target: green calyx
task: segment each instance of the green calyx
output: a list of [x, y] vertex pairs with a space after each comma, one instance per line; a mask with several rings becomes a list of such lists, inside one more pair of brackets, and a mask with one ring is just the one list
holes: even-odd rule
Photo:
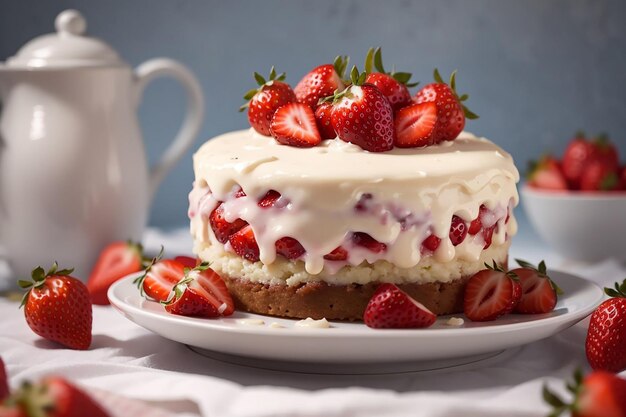
[[153, 266], [161, 260], [164, 252], [164, 248], [162, 245], [159, 253], [147, 263], [144, 267], [144, 271], [142, 275], [133, 280], [133, 282], [138, 288], [142, 297], [145, 297], [145, 293], [143, 289], [143, 284], [148, 274]]
[[599, 187], [601, 191], [610, 191], [615, 189], [619, 186], [620, 182], [620, 180], [618, 176], [615, 172], [609, 172], [600, 182]]
[[605, 294], [611, 297], [618, 298], [626, 298], [626, 278], [621, 284], [616, 282], [614, 286], [614, 288], [610, 288], [606, 287], [604, 289]]
[[333, 66], [336, 72], [341, 79], [344, 80], [345, 72], [349, 64], [349, 60], [350, 60], [349, 56], [345, 55], [343, 56], [337, 56], [333, 62]]
[[564, 293], [562, 289], [547, 275], [547, 267], [545, 261], [543, 260], [536, 266], [524, 260], [518, 259], [514, 260], [523, 268], [530, 269], [536, 272], [541, 278], [548, 279], [550, 285], [557, 295], [561, 295]]
[[135, 242], [131, 240], [127, 240], [126, 243], [131, 251], [132, 251], [140, 258], [141, 262], [142, 268], [146, 268], [150, 263], [152, 259], [146, 256], [145, 255], [143, 245], [139, 242]]
[[353, 66], [350, 73], [350, 81], [346, 84], [350, 84], [342, 91], [337, 90], [330, 96], [323, 98], [319, 100], [319, 104], [327, 102], [332, 102], [333, 105], [341, 101], [344, 97], [349, 98], [354, 97], [350, 89], [354, 86], [360, 86], [364, 84], [367, 76], [367, 72], [360, 72], [356, 66]]
[[69, 276], [74, 270], [73, 268], [69, 269], [58, 269], [58, 264], [55, 260], [47, 272], [40, 266], [32, 270], [31, 275], [31, 280], [18, 280], [17, 283], [20, 288], [27, 290], [22, 299], [20, 306], [20, 308], [25, 305], [32, 289], [35, 288], [40, 288], [44, 285], [47, 278], [51, 276]]
[[466, 94], [459, 96], [456, 90], [456, 70], [452, 72], [449, 82], [447, 83], [443, 80], [437, 68], [435, 68], [433, 73], [434, 78], [437, 83], [448, 84], [461, 104], [466, 118], [472, 120], [477, 119], [480, 117], [471, 111], [463, 103], [470, 97]]
[[249, 90], [243, 97], [245, 101], [246, 99], [246, 103], [239, 108], [239, 111], [242, 112], [249, 107], [249, 103], [252, 98], [266, 86], [270, 86], [276, 81], [284, 81], [286, 77], [286, 73], [282, 73], [278, 74], [272, 65], [269, 75], [268, 79], [267, 79], [257, 72], [254, 72], [254, 77], [259, 87]]
[[547, 417], [557, 417], [565, 412], [569, 412], [573, 415], [578, 412], [578, 400], [584, 388], [583, 381], [583, 374], [580, 368], [577, 368], [574, 373], [574, 381], [566, 384], [566, 388], [574, 397], [572, 403], [567, 403], [554, 393], [544, 384], [542, 394], [544, 401], [553, 407], [553, 411]]
[[23, 411], [28, 417], [45, 417], [50, 415], [54, 412], [55, 406], [53, 399], [49, 393], [48, 386], [43, 383], [35, 384], [25, 381], [15, 392], [5, 399], [3, 405], [10, 409], [14, 407]]
[[167, 300], [160, 302], [164, 305], [169, 305], [179, 300], [187, 289], [189, 284], [195, 280], [195, 277], [190, 272], [202, 272], [207, 270], [210, 266], [210, 262], [202, 262], [202, 263], [193, 268], [184, 267], [184, 276], [179, 282], [175, 284], [172, 291], [169, 296]]
[[487, 269], [494, 271], [501, 272], [505, 274], [510, 278], [515, 281], [519, 281], [519, 277], [513, 272], [506, 269], [501, 265], [499, 264], [494, 260], [492, 260], [492, 265], [489, 265], [489, 264], [485, 262], [484, 264]]
[[381, 47], [375, 48], [370, 48], [367, 53], [365, 61], [365, 70], [366, 74], [374, 73], [374, 68], [377, 72], [386, 74], [390, 76], [395, 80], [409, 87], [413, 87], [417, 86], [420, 82], [409, 83], [412, 74], [407, 72], [396, 72], [393, 69], [391, 72], [387, 72], [384, 68], [382, 60], [382, 56]]

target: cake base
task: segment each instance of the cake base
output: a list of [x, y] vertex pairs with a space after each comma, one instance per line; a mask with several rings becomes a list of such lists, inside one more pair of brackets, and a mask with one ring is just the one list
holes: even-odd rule
[[[283, 317], [298, 318], [306, 318], [336, 320], [362, 320], [364, 311], [379, 283], [340, 285], [330, 285], [323, 282], [311, 282], [297, 286], [256, 283], [241, 279], [224, 277], [237, 309], [254, 313]], [[463, 312], [463, 296], [466, 284], [470, 277], [468, 276], [449, 282], [437, 282], [417, 284], [398, 284], [399, 288], [424, 305], [435, 314], [440, 315]]]

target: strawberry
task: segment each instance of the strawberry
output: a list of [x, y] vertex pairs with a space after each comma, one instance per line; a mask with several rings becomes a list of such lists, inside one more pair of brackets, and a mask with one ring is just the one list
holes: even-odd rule
[[431, 234], [422, 242], [422, 246], [427, 250], [431, 252], [435, 252], [438, 248], [440, 246], [441, 240], [440, 238], [433, 234]]
[[278, 204], [278, 200], [282, 197], [280, 193], [274, 190], [270, 190], [258, 201], [258, 206], [262, 208], [266, 208], [273, 207], [277, 205], [281, 206], [281, 204]]
[[0, 403], [7, 397], [9, 396], [10, 392], [7, 374], [4, 362], [3, 361], [1, 357], [0, 360]]
[[296, 259], [302, 256], [306, 251], [302, 245], [295, 239], [290, 237], [284, 237], [276, 241], [275, 245], [277, 253], [289, 259]]
[[565, 178], [570, 185], [572, 189], [579, 189], [582, 176], [584, 169], [587, 164], [593, 157], [594, 152], [593, 145], [587, 141], [583, 132], [577, 132], [568, 145], [563, 155], [562, 162], [562, 171]]
[[259, 261], [259, 248], [251, 226], [248, 225], [237, 232], [230, 236], [229, 241], [232, 248], [238, 255], [251, 262], [255, 262]]
[[346, 249], [345, 249], [341, 246], [337, 247], [333, 251], [328, 254], [325, 255], [324, 258], [325, 259], [333, 261], [343, 261], [347, 260], [348, 256], [348, 253]]
[[144, 261], [143, 250], [141, 244], [136, 243], [130, 242], [115, 242], [107, 246], [101, 253], [90, 275], [86, 285], [91, 297], [92, 303], [99, 305], [110, 305], [109, 301], [107, 297], [108, 288], [116, 281], [130, 274], [140, 271], [144, 265]]
[[74, 269], [59, 269], [56, 261], [46, 273], [42, 267], [35, 268], [32, 272], [32, 281], [19, 280], [18, 285], [23, 289], [27, 290], [22, 302], [27, 323], [34, 332], [43, 338], [54, 341], [72, 349], [83, 350], [88, 349], [91, 343], [92, 315], [92, 308], [89, 293], [85, 285], [77, 279], [70, 276]]
[[419, 91], [413, 99], [414, 103], [435, 103], [437, 108], [437, 130], [434, 137], [435, 143], [448, 140], [454, 140], [462, 131], [465, 125], [465, 119], [475, 119], [479, 118], [462, 103], [469, 97], [465, 94], [459, 97], [456, 91], [456, 70], [452, 73], [448, 85], [443, 81], [437, 69], [434, 69], [434, 75], [435, 83], [428, 84]]
[[346, 56], [337, 56], [333, 64], [327, 64], [316, 67], [304, 76], [295, 87], [294, 91], [298, 102], [308, 105], [314, 110], [317, 108], [320, 100], [334, 94], [336, 90], [342, 91], [345, 87], [342, 79], [350, 59]]
[[610, 191], [618, 189], [620, 184], [620, 180], [617, 171], [601, 160], [597, 159], [588, 163], [583, 171], [580, 183], [580, 189], [583, 191]]
[[221, 243], [226, 243], [231, 235], [238, 231], [248, 224], [247, 222], [239, 218], [232, 222], [225, 221], [223, 205], [221, 201], [218, 206], [213, 210], [209, 216], [209, 222], [216, 238]]
[[[82, 390], [62, 377], [56, 376], [49, 376], [36, 383], [24, 382], [20, 388], [4, 402], [5, 410], [0, 406], [0, 416], [43, 417], [108, 417], [109, 415], [98, 403]], [[5, 412], [8, 408], [9, 412]]]
[[626, 166], [625, 166], [620, 169], [620, 190], [625, 191], [626, 191]]
[[452, 219], [449, 235], [449, 237], [453, 245], [453, 246], [457, 246], [464, 241], [468, 233], [468, 227], [466, 223], [458, 216], [454, 215]]
[[372, 237], [368, 234], [361, 232], [355, 232], [352, 236], [352, 240], [355, 245], [364, 247], [371, 251], [375, 253], [380, 253], [386, 251], [387, 246], [383, 243], [379, 242]]
[[616, 148], [609, 138], [607, 134], [600, 134], [590, 143], [593, 148], [593, 159], [600, 161], [611, 171], [617, 171], [619, 168], [619, 156]]
[[519, 301], [521, 296], [522, 290], [521, 285], [518, 278], [510, 272], [506, 271], [494, 261], [492, 266], [485, 264], [487, 269], [480, 271], [472, 276], [467, 283], [464, 296], [464, 313], [471, 321], [491, 321], [503, 315], [511, 312]]
[[316, 124], [315, 115], [312, 109], [308, 105], [300, 103], [289, 103], [277, 109], [272, 119], [270, 126], [271, 135], [281, 144], [297, 147], [312, 147], [318, 145], [321, 141], [321, 137]]
[[583, 378], [582, 372], [578, 368], [574, 375], [574, 383], [568, 383], [567, 388], [573, 396], [572, 403], [567, 403], [553, 393], [545, 385], [543, 389], [543, 399], [554, 408], [551, 417], [557, 417], [564, 412], [569, 412], [574, 417], [626, 417], [626, 380], [608, 372], [602, 371], [595, 371]]
[[484, 242], [483, 250], [484, 249], [491, 247], [493, 235], [498, 226], [497, 223], [489, 227], [483, 228], [483, 232], [482, 234]]
[[568, 189], [568, 185], [559, 165], [557, 160], [547, 154], [537, 162], [531, 161], [529, 164], [529, 168], [527, 176], [528, 185], [535, 188], [550, 190], [555, 190], [559, 191]]
[[212, 305], [216, 308], [218, 313], [223, 316], [229, 316], [233, 314], [235, 309], [234, 302], [222, 277], [213, 270], [209, 268], [209, 263], [202, 263], [192, 270], [190, 271], [188, 275], [195, 278], [205, 291], [205, 296]]
[[357, 67], [353, 67], [351, 73], [352, 85], [340, 92], [336, 93], [333, 99], [333, 106], [331, 114], [332, 125], [337, 135], [341, 140], [355, 144], [370, 152], [380, 152], [387, 151], [393, 148], [394, 139], [393, 118], [392, 110], [388, 100], [375, 86], [368, 84], [363, 84], [366, 76], [364, 72], [359, 74]]
[[180, 255], [175, 257], [174, 260], [180, 263], [185, 267], [192, 269], [199, 265], [202, 261], [200, 259], [187, 256]]
[[554, 281], [553, 282], [547, 274], [545, 262], [541, 261], [537, 267], [523, 260], [516, 259], [517, 263], [522, 267], [510, 271], [519, 277], [522, 288], [522, 293], [521, 298], [514, 310], [516, 313], [527, 314], [542, 314], [552, 312], [556, 306], [558, 295], [562, 295], [563, 292]]
[[240, 107], [239, 111], [243, 111], [248, 107], [248, 119], [251, 126], [259, 133], [266, 136], [270, 136], [270, 124], [276, 110], [283, 105], [296, 101], [296, 97], [293, 91], [289, 85], [283, 82], [285, 78], [285, 72], [277, 75], [273, 66], [270, 72], [269, 81], [259, 74], [255, 72], [254, 77], [259, 87], [248, 91], [244, 96], [246, 103]]
[[395, 146], [404, 148], [409, 147], [420, 147], [432, 145], [437, 141], [437, 107], [433, 102], [428, 103], [414, 104], [400, 109], [396, 114], [394, 122], [394, 127], [396, 135]]
[[[411, 96], [408, 87], [414, 87], [420, 83], [408, 83], [411, 77], [411, 73], [399, 72], [386, 72], [382, 63], [381, 47], [378, 48], [370, 48], [367, 54], [365, 62], [365, 72], [368, 74], [364, 82], [372, 84], [378, 88], [388, 99], [394, 111], [411, 104]], [[372, 72], [375, 68], [378, 72]]]
[[616, 283], [614, 289], [605, 287], [605, 293], [612, 298], [603, 302], [593, 313], [590, 320], [586, 342], [586, 354], [589, 363], [594, 370], [604, 370], [612, 372], [619, 372], [626, 369], [626, 279], [621, 285]]
[[483, 226], [482, 225], [482, 219], [484, 215], [488, 213], [489, 210], [487, 208], [483, 203], [479, 208], [479, 212], [478, 217], [471, 222], [469, 228], [468, 227], [468, 232], [470, 235], [474, 235], [478, 234], [481, 230]]
[[333, 139], [337, 137], [332, 125], [331, 118], [332, 108], [332, 104], [329, 102], [324, 102], [319, 105], [315, 111], [315, 117], [318, 130], [322, 139]]
[[368, 327], [375, 328], [422, 328], [429, 327], [435, 323], [436, 319], [436, 315], [434, 314], [423, 305], [412, 298], [393, 284], [389, 283], [379, 285], [373, 296], [369, 301], [364, 313], [363, 320]]
[[181, 280], [185, 274], [185, 266], [181, 263], [172, 259], [161, 260], [160, 255], [155, 257], [145, 270], [144, 274], [134, 280], [134, 282], [138, 287], [142, 295], [146, 295], [152, 299], [161, 302], [167, 300], [171, 293], [173, 286]]

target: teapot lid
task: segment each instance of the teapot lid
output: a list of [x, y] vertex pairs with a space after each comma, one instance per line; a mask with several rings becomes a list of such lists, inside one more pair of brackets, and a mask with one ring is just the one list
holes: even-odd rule
[[15, 55], [6, 61], [6, 66], [16, 68], [63, 68], [125, 65], [117, 53], [106, 43], [96, 38], [85, 36], [87, 24], [85, 19], [81, 13], [75, 10], [65, 10], [58, 15], [55, 21], [56, 33], [39, 36], [25, 44]]

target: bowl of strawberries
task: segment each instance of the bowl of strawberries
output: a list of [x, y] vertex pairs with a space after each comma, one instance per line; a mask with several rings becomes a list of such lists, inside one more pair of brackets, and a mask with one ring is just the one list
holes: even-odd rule
[[548, 155], [544, 156], [537, 162], [531, 162], [527, 176], [527, 181], [521, 192], [523, 205], [526, 213], [537, 233], [558, 253], [567, 258], [581, 261], [594, 262], [609, 258], [626, 261], [626, 222], [623, 217], [626, 212], [626, 167], [620, 165], [618, 150], [605, 134], [592, 139], [587, 138], [583, 133], [577, 133], [569, 143], [561, 159]]

